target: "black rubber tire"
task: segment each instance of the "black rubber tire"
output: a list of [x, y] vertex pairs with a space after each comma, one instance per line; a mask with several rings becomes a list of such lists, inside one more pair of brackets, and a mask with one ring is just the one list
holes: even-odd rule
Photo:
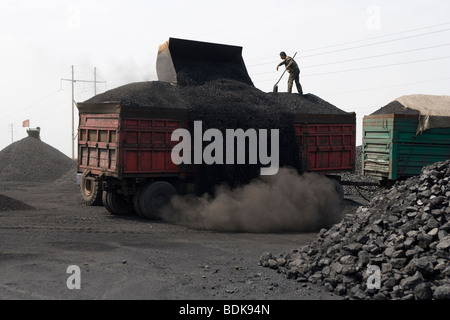
[[164, 181], [158, 181], [149, 184], [144, 187], [140, 195], [139, 200], [140, 208], [144, 217], [148, 219], [160, 219], [161, 217], [162, 209], [167, 206], [171, 205], [171, 198], [177, 194], [175, 187], [169, 183]]
[[102, 201], [103, 205], [107, 210], [109, 213], [114, 214], [114, 213], [110, 206], [108, 202], [107, 193], [107, 191], [103, 191], [102, 196]]
[[138, 188], [133, 198], [133, 204], [136, 214], [140, 217], [145, 218], [145, 217], [140, 206], [140, 199], [143, 189], [143, 187], [139, 187], [141, 188]]
[[86, 179], [86, 175], [83, 174], [81, 178], [80, 187], [83, 202], [88, 206], [100, 206], [103, 204], [102, 201], [102, 192], [103, 192], [101, 183], [100, 182], [96, 180]]
[[106, 204], [105, 206], [110, 213], [114, 215], [130, 215], [135, 213], [135, 211], [134, 207], [132, 203], [128, 203], [123, 196], [114, 191], [105, 191], [103, 194], [103, 200]]

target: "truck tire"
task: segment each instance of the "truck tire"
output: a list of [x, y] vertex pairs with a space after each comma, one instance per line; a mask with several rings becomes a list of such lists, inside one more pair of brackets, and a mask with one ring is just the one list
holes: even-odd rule
[[162, 209], [171, 204], [171, 198], [177, 194], [175, 187], [169, 183], [164, 181], [159, 181], [148, 184], [144, 187], [139, 198], [139, 202], [140, 208], [144, 217], [148, 219], [161, 219]]
[[111, 191], [104, 191], [102, 198], [106, 208], [111, 214], [116, 215], [130, 215], [135, 213], [134, 206], [130, 203], [128, 203], [122, 195], [117, 193], [117, 192], [113, 190]]
[[103, 205], [107, 210], [109, 213], [114, 214], [110, 206], [109, 205], [107, 195], [107, 191], [103, 191], [102, 194], [102, 201]]
[[143, 188], [144, 187], [139, 187], [141, 188], [138, 188], [133, 198], [133, 204], [136, 214], [140, 217], [145, 218], [140, 205], [140, 200]]
[[97, 180], [87, 179], [84, 173], [81, 178], [80, 185], [80, 189], [82, 197], [83, 202], [88, 206], [102, 206], [102, 192], [103, 192], [101, 183]]

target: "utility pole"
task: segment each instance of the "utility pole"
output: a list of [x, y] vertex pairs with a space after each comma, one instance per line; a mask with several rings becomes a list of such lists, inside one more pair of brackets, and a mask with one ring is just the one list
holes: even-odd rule
[[72, 97], [71, 101], [72, 117], [72, 159], [76, 158], [75, 157], [75, 116], [74, 112], [75, 110], [74, 106], [76, 102], [75, 103], [74, 90], [74, 86], [75, 82], [94, 83], [94, 95], [96, 95], [96, 87], [97, 83], [106, 83], [106, 81], [97, 81], [96, 77], [97, 69], [95, 66], [94, 71], [94, 81], [84, 80], [76, 80], [74, 77], [74, 67], [72, 64], [71, 68], [72, 72], [72, 78], [70, 79], [65, 79], [61, 78], [61, 81], [70, 81], [72, 85]]

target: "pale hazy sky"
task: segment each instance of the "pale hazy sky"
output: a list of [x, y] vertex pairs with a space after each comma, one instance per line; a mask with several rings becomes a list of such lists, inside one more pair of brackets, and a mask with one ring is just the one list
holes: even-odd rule
[[[417, 94], [450, 95], [450, 0], [364, 0], [226, 1], [79, 0], [75, 1], [49, 0], [0, 0], [0, 149], [26, 136], [26, 129], [22, 127], [22, 121], [30, 119], [32, 127], [41, 127], [41, 139], [71, 157], [71, 83], [60, 79], [71, 79], [71, 65], [75, 67], [75, 79], [93, 81], [96, 66], [97, 80], [107, 82], [97, 84], [97, 93], [132, 82], [157, 80], [155, 67], [158, 46], [172, 37], [242, 46], [244, 59], [250, 76], [257, 88], [269, 93], [282, 73], [276, 71], [280, 51], [286, 51], [290, 55], [299, 52], [296, 59], [301, 69], [301, 82], [305, 93], [313, 93], [344, 110], [357, 112], [358, 121], [357, 144], [361, 143], [361, 119], [402, 95]], [[75, 101], [80, 102], [94, 96], [93, 83], [77, 82], [75, 86]], [[280, 91], [286, 91], [286, 76], [279, 85]]]

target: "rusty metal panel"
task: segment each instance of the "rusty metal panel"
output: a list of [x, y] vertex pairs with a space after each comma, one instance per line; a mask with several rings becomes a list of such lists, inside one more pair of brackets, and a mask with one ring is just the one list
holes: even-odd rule
[[325, 173], [340, 172], [344, 171], [353, 172], [355, 168], [356, 148], [356, 122], [354, 117], [342, 117], [338, 121], [339, 117], [329, 117], [329, 123], [326, 123], [327, 116], [320, 116], [320, 123], [308, 123], [316, 118], [312, 117], [297, 117], [296, 121], [302, 120], [306, 123], [295, 123], [295, 130], [300, 149], [303, 171], [309, 171]]
[[118, 175], [116, 164], [117, 164], [116, 151], [118, 146], [117, 142], [119, 123], [119, 115], [116, 113], [109, 114], [81, 113], [80, 118], [78, 141], [78, 172], [90, 171], [94, 174], [98, 175], [103, 174], [114, 176]]
[[178, 128], [187, 128], [187, 121], [170, 119], [128, 118], [122, 119], [120, 147], [121, 171], [124, 175], [148, 175], [160, 173], [163, 174], [180, 174], [181, 169], [172, 163], [171, 154], [173, 148], [178, 142], [171, 141], [172, 132]]

